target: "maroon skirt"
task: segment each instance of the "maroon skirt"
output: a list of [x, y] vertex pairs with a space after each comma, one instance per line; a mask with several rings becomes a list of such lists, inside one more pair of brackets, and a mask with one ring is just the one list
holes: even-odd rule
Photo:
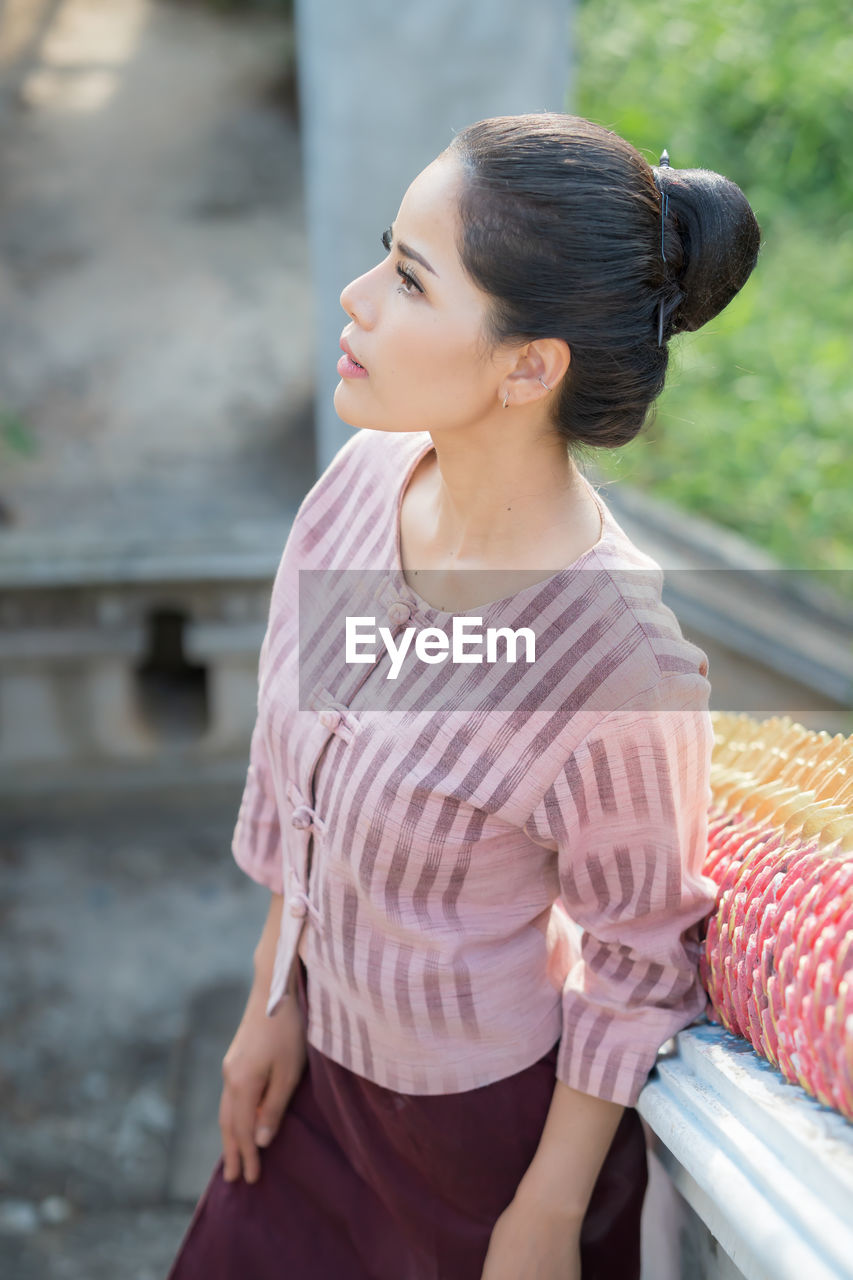
[[[453, 1094], [409, 1096], [378, 1085], [340, 1066], [309, 1044], [306, 1067], [272, 1143], [261, 1152], [262, 1172], [257, 1184], [224, 1181], [221, 1158], [194, 1214], [167, 1280], [480, 1280], [492, 1228], [512, 1197], [538, 1146], [555, 1086], [557, 1045], [530, 1068], [485, 1086]], [[640, 1280], [640, 1220], [647, 1179], [645, 1138], [636, 1109], [626, 1108], [594, 1189], [581, 1234], [583, 1280]], [[300, 1008], [307, 1012], [307, 972], [298, 958]]]

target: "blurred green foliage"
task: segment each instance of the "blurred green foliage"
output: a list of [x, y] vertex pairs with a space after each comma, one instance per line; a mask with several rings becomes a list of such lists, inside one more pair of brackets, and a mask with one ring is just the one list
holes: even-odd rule
[[187, 0], [187, 2], [200, 3], [213, 10], [228, 14], [238, 14], [242, 12], [248, 12], [259, 11], [292, 16], [293, 6], [293, 0]]
[[[638, 485], [744, 534], [791, 566], [824, 570], [853, 569], [853, 81], [853, 25], [847, 0], [820, 0], [813, 7], [784, 0], [660, 0], [654, 5], [628, 0], [582, 0], [577, 13], [576, 111], [621, 133], [654, 163], [665, 146], [674, 166], [712, 168], [739, 182], [763, 226], [763, 246], [756, 271], [736, 300], [710, 325], [671, 344], [670, 380], [654, 417], [634, 443], [614, 453], [594, 455], [603, 472]], [[831, 573], [829, 583], [853, 595], [853, 574]]]
[[12, 410], [5, 408], [0, 403], [0, 447], [4, 447], [18, 454], [28, 456], [35, 453], [35, 443], [34, 438], [28, 426], [20, 416]]

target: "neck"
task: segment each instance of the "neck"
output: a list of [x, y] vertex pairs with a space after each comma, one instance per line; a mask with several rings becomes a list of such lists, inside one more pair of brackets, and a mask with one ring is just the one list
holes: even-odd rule
[[567, 533], [577, 516], [578, 502], [586, 496], [581, 475], [568, 454], [565, 444], [554, 436], [532, 438], [530, 434], [506, 431], [486, 445], [481, 440], [456, 432], [430, 432], [437, 453], [424, 499], [422, 529], [427, 549], [437, 560], [459, 567], [476, 567], [485, 563], [513, 564], [528, 557], [562, 531]]

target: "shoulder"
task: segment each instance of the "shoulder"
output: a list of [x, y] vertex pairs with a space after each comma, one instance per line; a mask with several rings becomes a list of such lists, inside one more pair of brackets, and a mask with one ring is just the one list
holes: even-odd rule
[[382, 567], [393, 552], [395, 525], [395, 497], [409, 468], [431, 439], [428, 433], [386, 433], [362, 429], [349, 436], [302, 499], [293, 519], [274, 584], [274, 595], [290, 598], [294, 592], [293, 574], [299, 569]]
[[392, 433], [360, 428], [353, 433], [339, 449], [305, 496], [297, 512], [297, 519], [303, 518], [316, 508], [346, 496], [352, 501], [364, 503], [375, 491], [387, 497], [389, 486], [401, 481], [410, 459], [414, 460], [430, 440], [429, 432], [407, 433]]
[[605, 515], [605, 535], [594, 550], [589, 566], [605, 576], [608, 587], [602, 593], [602, 605], [630, 621], [643, 641], [637, 654], [637, 678], [649, 685], [676, 675], [698, 675], [704, 678], [708, 672], [708, 658], [702, 649], [685, 637], [678, 619], [667, 598], [671, 599], [666, 576], [658, 561], [636, 544], [617, 521], [599, 495]]
[[573, 748], [597, 726], [613, 722], [613, 713], [623, 710], [707, 709], [709, 702], [708, 657], [702, 649], [684, 636], [677, 616], [664, 597], [665, 575], [659, 563], [634, 543], [602, 501], [606, 527], [599, 542], [560, 583], [559, 598], [549, 603], [547, 635], [542, 670], [548, 693], [548, 706], [569, 709], [556, 746], [562, 753]]

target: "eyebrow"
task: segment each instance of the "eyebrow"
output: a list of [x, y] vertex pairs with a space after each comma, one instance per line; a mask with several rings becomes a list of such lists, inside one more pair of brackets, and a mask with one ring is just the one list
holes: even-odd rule
[[[438, 278], [437, 272], [432, 267], [421, 255], [409, 246], [403, 243], [398, 241], [397, 246], [398, 251], [404, 256], [413, 259], [425, 268], [425, 269]], [[393, 238], [393, 223], [390, 230]]]

